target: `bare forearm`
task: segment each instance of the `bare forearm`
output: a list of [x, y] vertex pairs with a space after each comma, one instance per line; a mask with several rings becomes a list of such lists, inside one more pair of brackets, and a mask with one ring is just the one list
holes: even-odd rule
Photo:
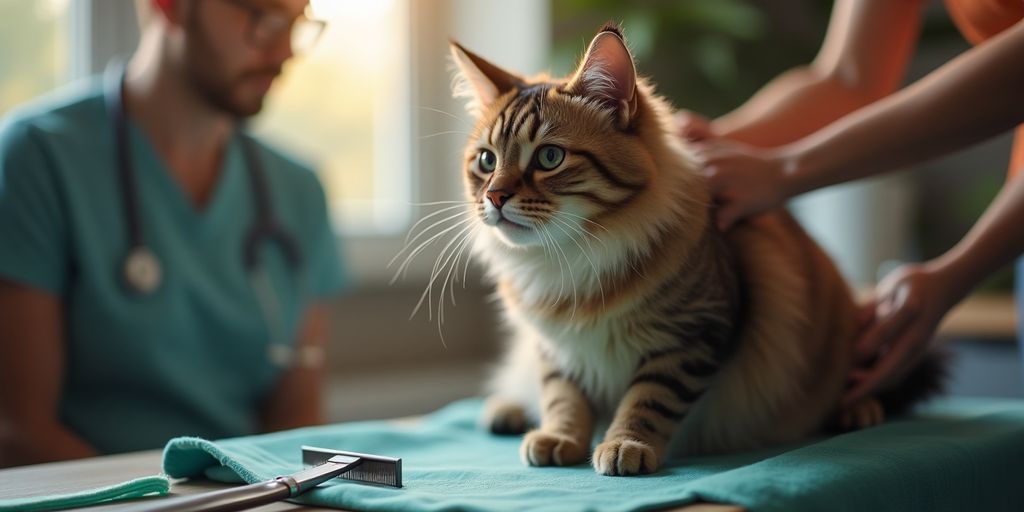
[[761, 147], [775, 147], [793, 142], [825, 126], [839, 118], [896, 90], [903, 79], [906, 66], [915, 45], [920, 23], [921, 2], [908, 0], [836, 0], [825, 39], [818, 55], [810, 65], [790, 70], [769, 83], [738, 109], [714, 122], [712, 126], [714, 133], [730, 139]]
[[47, 425], [11, 426], [10, 430], [3, 435], [0, 441], [0, 467], [15, 466], [89, 457], [98, 455], [97, 450], [63, 426], [55, 424], [45, 424]]
[[325, 351], [326, 340], [329, 333], [328, 308], [326, 304], [320, 303], [309, 307], [303, 317], [291, 367], [285, 371], [264, 405], [264, 429], [268, 431], [280, 430], [324, 423], [324, 409]]
[[264, 409], [264, 431], [275, 431], [320, 424], [324, 423], [323, 400], [323, 373], [320, 369], [306, 368], [290, 369], [278, 384], [266, 403]]
[[95, 449], [57, 420], [65, 367], [63, 304], [61, 298], [48, 292], [0, 279], [0, 346], [0, 466], [37, 463], [97, 455]]
[[1020, 22], [986, 44], [972, 49], [906, 89], [854, 113], [810, 136], [782, 149], [780, 153], [789, 162], [786, 189], [790, 196], [825, 186], [887, 171], [949, 153], [1007, 130], [1024, 120], [1024, 67], [1019, 64], [1024, 48], [1024, 22]]
[[935, 266], [944, 270], [957, 296], [964, 297], [983, 280], [1024, 253], [1024, 232], [1020, 228], [1021, 219], [1024, 219], [1024, 179], [1014, 179], [1007, 184], [979, 220], [962, 240], [953, 248], [934, 262]]
[[768, 84], [740, 108], [712, 122], [712, 130], [720, 136], [759, 147], [775, 147], [795, 141], [827, 125], [833, 121], [873, 101], [876, 97], [861, 90], [849, 88], [828, 75], [824, 75], [812, 67], [803, 67], [788, 71]]

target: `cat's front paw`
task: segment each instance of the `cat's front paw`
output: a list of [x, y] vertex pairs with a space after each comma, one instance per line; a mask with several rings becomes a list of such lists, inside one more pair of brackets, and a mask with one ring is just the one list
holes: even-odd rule
[[570, 466], [580, 464], [586, 460], [587, 452], [587, 445], [572, 437], [562, 434], [534, 430], [526, 434], [521, 445], [520, 455], [524, 464], [534, 466]]
[[610, 476], [625, 476], [654, 473], [658, 466], [658, 457], [653, 448], [644, 442], [633, 439], [612, 439], [603, 442], [596, 447], [592, 459], [593, 466], [598, 473]]
[[486, 402], [481, 419], [481, 423], [494, 434], [503, 435], [518, 435], [527, 431], [529, 424], [527, 415], [523, 406], [510, 400], [493, 397]]

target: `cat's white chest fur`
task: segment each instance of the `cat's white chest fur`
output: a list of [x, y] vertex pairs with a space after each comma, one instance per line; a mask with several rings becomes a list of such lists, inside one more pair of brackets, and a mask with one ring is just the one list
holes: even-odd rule
[[[614, 411], [618, 403], [627, 390], [641, 358], [652, 350], [657, 341], [642, 339], [630, 331], [619, 316], [609, 316], [584, 325], [580, 322], [565, 323], [522, 312], [513, 307], [508, 307], [506, 311], [516, 332], [516, 343], [535, 347], [548, 357], [563, 373], [581, 386], [600, 413], [609, 413]], [[536, 363], [519, 361], [529, 367], [535, 367]], [[532, 357], [536, 358], [537, 351], [533, 351]]]
[[495, 280], [510, 286], [517, 301], [504, 301], [505, 314], [514, 333], [512, 349], [492, 382], [493, 391], [507, 396], [512, 388], [524, 404], [538, 404], [539, 398], [538, 352], [544, 354], [568, 377], [581, 386], [600, 414], [609, 414], [614, 411], [633, 379], [637, 365], [643, 356], [669, 345], [674, 340], [645, 337], [644, 333], [656, 336], [656, 330], [637, 328], [635, 315], [631, 314], [632, 303], [628, 302], [602, 309], [600, 315], [551, 314], [539, 313], [548, 309], [553, 297], [572, 298], [573, 309], [582, 301], [603, 296], [596, 270], [614, 266], [623, 257], [625, 249], [612, 240], [604, 244], [605, 252], [586, 257], [569, 247], [562, 247], [567, 263], [577, 270], [572, 272], [549, 261], [541, 250], [532, 255], [499, 256], [499, 252], [485, 250], [494, 246], [495, 241], [483, 236], [477, 248], [487, 263]]

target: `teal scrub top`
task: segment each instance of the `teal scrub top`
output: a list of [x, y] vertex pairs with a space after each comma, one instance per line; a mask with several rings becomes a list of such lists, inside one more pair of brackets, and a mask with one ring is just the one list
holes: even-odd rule
[[[292, 272], [278, 246], [271, 241], [260, 244], [260, 266], [271, 286], [261, 302], [243, 262], [243, 238], [252, 225], [256, 210], [238, 134], [227, 145], [215, 190], [203, 209], [197, 209], [174, 180], [139, 127], [128, 121], [143, 241], [161, 260], [163, 279], [155, 293], [143, 297], [127, 289], [121, 271], [129, 245], [123, 197], [117, 175], [113, 129], [104, 106], [101, 81], [94, 79], [57, 93], [5, 117], [0, 128], [0, 277], [59, 296], [64, 306], [66, 339], [59, 415], [62, 423], [104, 454], [160, 447], [171, 437], [186, 435], [217, 438], [250, 434], [259, 431], [261, 408], [284, 369], [270, 358], [271, 343], [294, 344], [301, 312], [313, 301], [339, 291], [346, 281], [321, 185], [312, 171], [257, 141], [276, 220], [297, 240], [302, 262], [298, 272]], [[277, 313], [265, 316], [269, 303]]]

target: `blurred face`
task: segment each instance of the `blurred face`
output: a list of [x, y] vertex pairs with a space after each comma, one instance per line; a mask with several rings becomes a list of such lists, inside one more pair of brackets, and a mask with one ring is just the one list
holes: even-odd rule
[[215, 107], [237, 117], [247, 117], [257, 114], [262, 108], [264, 99], [274, 80], [281, 72], [284, 64], [292, 55], [290, 26], [304, 11], [308, 0], [197, 0], [190, 3], [184, 21], [184, 67], [190, 81], [207, 101]]

